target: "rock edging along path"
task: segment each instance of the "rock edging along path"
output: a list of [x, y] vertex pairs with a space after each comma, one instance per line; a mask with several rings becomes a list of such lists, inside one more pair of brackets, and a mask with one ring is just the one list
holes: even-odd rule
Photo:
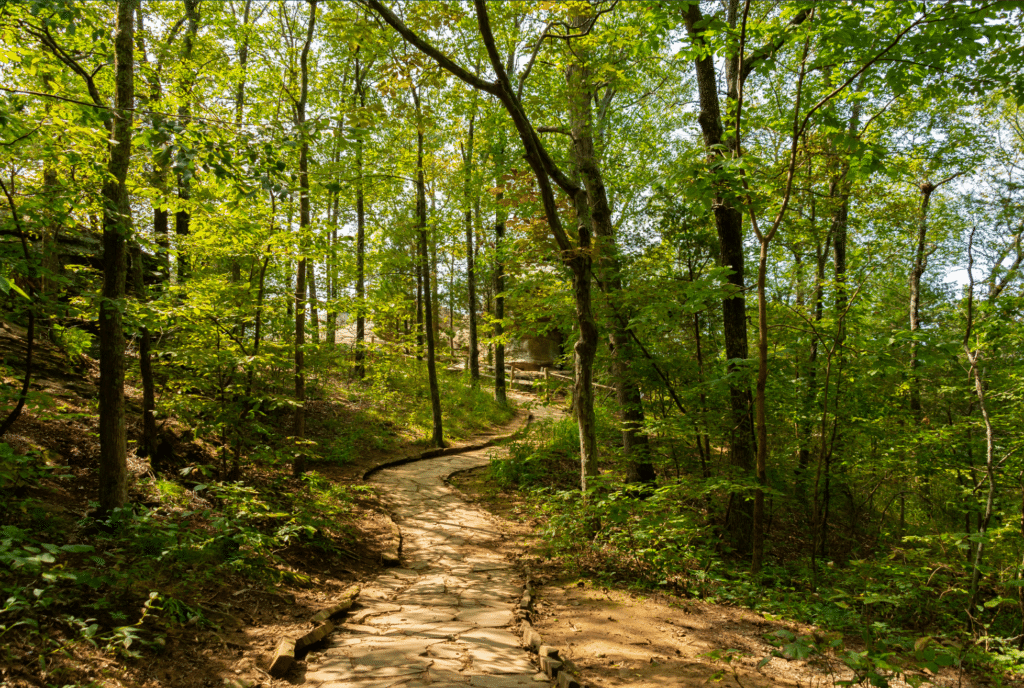
[[[509, 432], [487, 436], [487, 434], [477, 435], [467, 441], [442, 448], [434, 448], [412, 455], [390, 460], [386, 460], [370, 468], [364, 472], [362, 477], [364, 481], [368, 480], [375, 474], [385, 469], [434, 458], [464, 453], [492, 447], [497, 443], [514, 437], [525, 429], [533, 418], [531, 413], [521, 413], [506, 427], [512, 427]], [[482, 441], [483, 436], [488, 438]]]
[[501, 539], [496, 517], [466, 502], [442, 481], [453, 473], [487, 464], [495, 448], [460, 448], [458, 453], [377, 470], [372, 480], [388, 498], [403, 535], [402, 567], [389, 569], [363, 587], [359, 605], [336, 630], [325, 650], [306, 655], [305, 685], [321, 688], [440, 688], [446, 686], [481, 688], [537, 688], [551, 679], [540, 673], [513, 628], [524, 585], [516, 571], [492, 546]]

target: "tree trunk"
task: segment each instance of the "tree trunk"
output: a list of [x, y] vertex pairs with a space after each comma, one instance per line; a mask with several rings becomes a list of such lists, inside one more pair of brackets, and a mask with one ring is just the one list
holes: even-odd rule
[[[182, 103], [178, 109], [179, 121], [182, 127], [186, 127], [191, 123], [192, 117], [190, 105], [192, 98], [191, 90], [194, 83], [194, 75], [192, 61], [199, 20], [199, 0], [183, 0], [186, 16], [186, 30], [183, 40], [180, 58], [186, 76], [182, 84]], [[183, 239], [189, 235], [191, 218], [190, 212], [187, 208], [191, 200], [192, 176], [190, 169], [178, 173], [178, 199], [182, 207], [175, 213], [175, 234]], [[188, 256], [182, 241], [178, 244], [177, 265], [177, 282], [180, 286], [185, 282], [189, 269]]]
[[468, 367], [472, 384], [478, 386], [480, 377], [479, 364], [479, 357], [476, 308], [477, 304], [476, 298], [473, 211], [471, 200], [474, 146], [474, 138], [475, 110], [470, 120], [466, 148], [464, 154], [465, 175], [464, 198], [465, 207], [464, 216], [467, 256], [466, 260], [468, 301]]
[[[427, 334], [433, 332], [433, 313], [427, 230], [424, 167], [424, 136], [421, 126], [417, 134], [417, 176], [416, 180], [417, 200], [416, 210], [419, 235], [420, 263], [423, 276], [423, 285], [425, 324]], [[434, 336], [427, 336], [427, 366], [433, 425], [432, 441], [435, 447], [444, 447], [441, 406], [439, 388], [436, 369]], [[419, 96], [414, 93], [418, 115], [420, 110]]]
[[105, 514], [124, 506], [127, 500], [128, 475], [124, 401], [125, 346], [122, 318], [122, 307], [125, 294], [127, 241], [131, 234], [131, 206], [126, 184], [131, 152], [131, 135], [134, 107], [134, 0], [118, 0], [115, 39], [115, 89], [112, 116], [111, 145], [107, 179], [103, 185], [104, 212], [103, 217], [103, 284], [100, 305], [100, 364], [99, 417], [100, 451], [98, 475], [100, 513]]
[[242, 24], [243, 36], [238, 52], [238, 61], [241, 74], [236, 90], [236, 100], [235, 107], [236, 113], [235, 121], [236, 127], [241, 125], [243, 116], [245, 101], [245, 94], [247, 74], [247, 65], [249, 50], [249, 23], [252, 0], [246, 0], [243, 11], [243, 20]]
[[[622, 444], [627, 461], [627, 483], [647, 483], [655, 481], [655, 472], [650, 460], [648, 438], [643, 429], [645, 418], [639, 386], [631, 371], [634, 358], [632, 340], [627, 328], [630, 317], [621, 304], [622, 284], [620, 262], [605, 185], [594, 147], [592, 103], [594, 95], [587, 63], [588, 54], [584, 46], [576, 46], [573, 53], [576, 59], [566, 68], [566, 77], [569, 88], [570, 116], [575, 163], [585, 187], [591, 227], [597, 245], [595, 253], [600, 257], [595, 263], [599, 284], [612, 304], [614, 314], [609, 340], [612, 356], [612, 372], [623, 425]], [[589, 12], [570, 23], [580, 29], [592, 19]]]
[[[581, 458], [581, 490], [585, 494], [591, 485], [589, 480], [599, 475], [593, 390], [593, 366], [598, 344], [598, 330], [591, 308], [591, 268], [589, 255], [580, 255], [573, 263], [573, 287], [579, 336], [574, 347], [574, 408], [579, 429]], [[591, 248], [587, 228], [581, 225], [579, 229], [581, 254]]]
[[[493, 330], [494, 348], [495, 400], [500, 404], [507, 404], [505, 372], [505, 349], [503, 341], [504, 295], [504, 242], [506, 215], [503, 192], [499, 191], [496, 195], [495, 240], [494, 245], [494, 319]], [[495, 154], [495, 183], [498, 188], [503, 188], [504, 180], [504, 145]]]
[[927, 266], [926, 240], [927, 236], [927, 215], [931, 195], [937, 186], [925, 181], [920, 186], [921, 201], [918, 225], [918, 233], [910, 284], [910, 299], [909, 314], [911, 337], [910, 345], [909, 408], [918, 422], [923, 416], [920, 388], [920, 382], [918, 378], [918, 346], [913, 337], [921, 329], [920, 308], [920, 293], [921, 279]]
[[[365, 223], [364, 172], [364, 138], [360, 136], [356, 144], [356, 211], [357, 219], [356, 256], [356, 331], [354, 375], [355, 379], [362, 379], [365, 375]], [[363, 83], [365, 74], [361, 68], [361, 63], [358, 57], [355, 61], [355, 94], [361, 107], [365, 107], [365, 94]]]
[[338, 287], [338, 274], [337, 258], [338, 236], [337, 226], [339, 207], [339, 201], [338, 194], [334, 194], [332, 198], [332, 207], [330, 211], [330, 229], [328, 237], [330, 244], [330, 248], [327, 267], [327, 277], [328, 281], [327, 288], [326, 340], [332, 351], [337, 341], [337, 334], [338, 314], [337, 309]]
[[[304, 371], [306, 274], [307, 260], [304, 254], [310, 225], [310, 206], [308, 168], [309, 145], [307, 137], [303, 136], [299, 158], [300, 216], [299, 241], [299, 256], [296, 274], [295, 299], [295, 389], [296, 408], [294, 412], [293, 435], [299, 442], [305, 437], [305, 376]], [[308, 56], [315, 26], [317, 0], [308, 0], [310, 8], [306, 39], [300, 58], [301, 93], [296, 108], [296, 126], [301, 130], [305, 122], [308, 85]], [[305, 457], [303, 448], [298, 447], [293, 465], [293, 474], [297, 477], [305, 473]]]
[[307, 279], [310, 313], [311, 337], [313, 342], [319, 343], [320, 339], [319, 316], [319, 308], [318, 297], [315, 274], [316, 260], [307, 265]]
[[[752, 401], [746, 368], [748, 352], [744, 271], [743, 221], [741, 210], [733, 205], [727, 196], [719, 192], [713, 200], [714, 216], [720, 244], [720, 264], [731, 271], [727, 279], [733, 290], [723, 300], [723, 329], [730, 390], [730, 445], [729, 462], [739, 478], [753, 474], [754, 443], [751, 410]], [[708, 156], [713, 161], [721, 157], [720, 147], [723, 142], [723, 130], [713, 55], [707, 54], [695, 60], [700, 107], [698, 118]], [[750, 553], [754, 506], [745, 499], [734, 497], [730, 498], [728, 530], [734, 548], [741, 553]], [[689, 5], [686, 21], [688, 32], [695, 43], [705, 44], [703, 21], [698, 5]]]
[[[427, 283], [431, 290], [429, 302], [432, 309], [432, 329], [428, 328], [436, 347], [440, 342], [440, 312], [438, 256], [436, 232], [431, 232], [428, 238], [428, 250], [429, 254]], [[432, 192], [431, 199], [430, 218], [436, 217], [435, 208], [436, 197]]]
[[423, 263], [419, 258], [419, 243], [417, 238], [414, 247], [414, 253], [417, 257], [415, 269], [416, 277], [416, 300], [415, 304], [416, 312], [416, 354], [417, 360], [423, 360], [424, 336], [424, 312], [423, 305], [424, 287], [423, 283], [424, 277], [424, 270]]
[[[151, 356], [151, 343], [148, 328], [143, 325], [139, 330], [139, 342], [140, 374], [143, 386], [143, 435], [137, 451], [138, 456], [150, 457], [152, 470], [156, 472], [160, 467], [156, 464], [156, 455], [155, 388], [152, 371]], [[133, 288], [140, 303], [145, 303], [148, 299], [142, 266], [142, 250], [138, 243], [132, 242], [132, 276]]]

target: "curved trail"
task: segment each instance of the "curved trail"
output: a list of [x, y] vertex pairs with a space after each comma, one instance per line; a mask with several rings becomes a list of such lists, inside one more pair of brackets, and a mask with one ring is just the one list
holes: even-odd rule
[[454, 686], [480, 688], [535, 688], [548, 681], [539, 671], [511, 628], [514, 622], [513, 610], [522, 592], [522, 581], [508, 562], [490, 546], [500, 538], [494, 516], [466, 502], [442, 481], [453, 473], [487, 464], [492, 453], [503, 449], [490, 448], [426, 460], [382, 470], [371, 479], [388, 499], [403, 535], [402, 568], [388, 569], [363, 589], [360, 599], [362, 608], [351, 613], [323, 653], [307, 656], [306, 684], [323, 688], [414, 688]]

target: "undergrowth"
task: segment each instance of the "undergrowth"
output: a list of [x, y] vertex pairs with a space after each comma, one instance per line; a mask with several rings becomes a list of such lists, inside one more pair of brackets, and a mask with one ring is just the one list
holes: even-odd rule
[[[97, 676], [96, 663], [82, 653], [105, 653], [126, 661], [163, 648], [166, 634], [181, 626], [217, 629], [222, 617], [202, 599], [225, 585], [273, 588], [281, 584], [303, 587], [316, 583], [320, 572], [304, 564], [309, 558], [345, 562], [364, 555], [353, 523], [365, 501], [374, 497], [369, 487], [335, 483], [313, 470], [296, 479], [290, 475], [295, 446], [287, 439], [288, 407], [271, 402], [282, 395], [274, 389], [258, 392], [267, 399], [250, 407], [258, 410], [226, 436], [242, 435], [244, 443], [225, 446], [222, 426], [201, 417], [210, 404], [179, 399], [161, 412], [191, 431], [175, 464], [136, 476], [130, 488], [133, 504], [99, 517], [95, 504], [68, 504], [77, 482], [94, 470], [71, 467], [56, 451], [0, 445], [0, 667], [18, 667], [26, 682], [41, 685], [88, 685]], [[366, 451], [385, 451], [427, 435], [430, 425], [425, 368], [378, 358], [372, 359], [365, 382], [322, 373], [308, 405], [311, 433], [306, 449], [313, 463], [347, 464]], [[447, 438], [458, 439], [511, 418], [513, 410], [457, 375], [441, 375]], [[96, 416], [81, 413], [75, 418], [90, 428]], [[312, 359], [325, 367], [336, 359]], [[204, 392], [196, 387], [192, 395], [199, 400]]]
[[[536, 425], [528, 436], [510, 444], [507, 455], [491, 459], [490, 477], [505, 489], [517, 489], [540, 520], [546, 556], [558, 558], [573, 573], [671, 594], [751, 608], [770, 620], [785, 619], [812, 624], [830, 634], [827, 641], [809, 636], [769, 637], [779, 648], [777, 656], [816, 654], [833, 658], [856, 676], [852, 682], [884, 686], [897, 675], [915, 686], [923, 681], [922, 667], [934, 672], [944, 667], [969, 667], [998, 683], [1003, 672], [1019, 675], [1024, 669], [1021, 603], [1024, 582], [1010, 558], [1018, 524], [1008, 523], [990, 532], [985, 545], [995, 563], [985, 571], [984, 597], [969, 610], [969, 542], [966, 535], [907, 536], [870, 556], [843, 561], [777, 556], [771, 558], [759, 577], [751, 578], [746, 561], [725, 548], [721, 531], [722, 512], [731, 491], [742, 497], [748, 488], [717, 478], [703, 479], [698, 476], [664, 477], [654, 486], [642, 489], [623, 485], [621, 458], [615, 451], [614, 421], [599, 424], [609, 436], [601, 438], [603, 474], [592, 481], [585, 497], [579, 492], [578, 434], [574, 420], [568, 419]], [[779, 539], [792, 538], [790, 533], [777, 533]]]
[[0, 566], [4, 567], [0, 582], [0, 638], [3, 642], [0, 659], [13, 666], [30, 661], [34, 670], [53, 679], [70, 671], [60, 661], [73, 656], [72, 647], [82, 643], [127, 659], [162, 645], [161, 632], [171, 625], [213, 625], [192, 593], [197, 586], [216, 585], [235, 577], [269, 585], [284, 582], [307, 584], [310, 578], [293, 570], [282, 553], [294, 545], [349, 558], [356, 543], [350, 523], [355, 500], [364, 488], [334, 484], [311, 472], [298, 481], [282, 477], [256, 486], [235, 482], [212, 482], [187, 486], [165, 479], [144, 481], [139, 488], [151, 492], [154, 506], [136, 504], [96, 519], [53, 508], [53, 501], [71, 477], [36, 454], [16, 454], [8, 444], [0, 444]]

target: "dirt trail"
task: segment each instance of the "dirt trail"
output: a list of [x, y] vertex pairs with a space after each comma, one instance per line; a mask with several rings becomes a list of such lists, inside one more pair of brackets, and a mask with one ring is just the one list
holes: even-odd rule
[[370, 479], [384, 495], [402, 532], [402, 567], [388, 570], [362, 589], [361, 606], [339, 628], [324, 651], [307, 655], [304, 685], [326, 688], [375, 688], [468, 685], [477, 688], [509, 688], [537, 686], [538, 668], [514, 631], [513, 607], [522, 592], [522, 581], [510, 562], [500, 552], [501, 530], [495, 517], [465, 501], [443, 482], [452, 473], [487, 464], [491, 454], [501, 449], [490, 448], [383, 469]]

